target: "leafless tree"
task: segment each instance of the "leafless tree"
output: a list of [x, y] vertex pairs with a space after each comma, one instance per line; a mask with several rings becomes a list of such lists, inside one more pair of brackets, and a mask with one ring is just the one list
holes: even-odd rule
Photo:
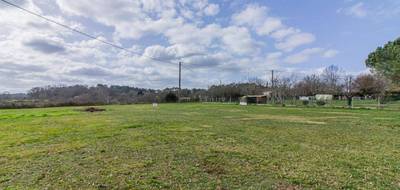
[[297, 83], [296, 83], [294, 87], [296, 92], [298, 95], [307, 96], [311, 96], [315, 95], [319, 93], [323, 93], [324, 85], [319, 76], [320, 75], [312, 74], [311, 75], [307, 75], [307, 76], [302, 79], [304, 80], [302, 80]]
[[339, 95], [341, 92], [341, 87], [340, 83], [341, 75], [342, 72], [340, 68], [334, 65], [332, 65], [325, 68], [321, 75], [322, 81], [326, 84], [324, 92], [335, 95]]
[[354, 82], [354, 90], [358, 95], [365, 96], [375, 96], [375, 97], [384, 95], [384, 93], [387, 89], [388, 85], [388, 83], [382, 76], [370, 74], [362, 74], [358, 76], [357, 77]]

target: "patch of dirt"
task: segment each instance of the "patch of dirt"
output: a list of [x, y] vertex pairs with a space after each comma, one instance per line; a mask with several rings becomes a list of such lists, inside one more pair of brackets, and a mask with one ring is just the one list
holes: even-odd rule
[[351, 116], [329, 116], [325, 117], [319, 117], [322, 119], [359, 119], [359, 117]]
[[302, 188], [300, 186], [287, 184], [283, 183], [279, 183], [273, 186], [275, 187], [272, 189], [283, 190], [301, 190]]
[[223, 153], [224, 154], [245, 154], [249, 153], [249, 148], [247, 147], [242, 146], [228, 145], [218, 145], [212, 148], [214, 149], [212, 150]]
[[309, 124], [313, 124], [324, 125], [327, 123], [325, 122], [317, 121], [313, 121], [308, 119], [304, 117], [296, 116], [275, 115], [274, 115], [246, 115], [249, 117], [247, 118], [240, 119], [245, 121], [248, 120], [275, 120], [293, 122]]
[[213, 175], [221, 175], [225, 173], [225, 171], [223, 167], [218, 164], [211, 163], [205, 162], [203, 164], [203, 168], [206, 173]]
[[320, 113], [334, 115], [359, 115], [366, 116], [369, 114], [357, 113], [343, 112], [335, 112], [331, 111], [333, 112], [318, 112]]
[[86, 112], [92, 112], [90, 113], [97, 112], [101, 112], [106, 111], [106, 109], [93, 107], [90, 107], [83, 110]]
[[191, 132], [202, 131], [202, 129], [201, 128], [189, 127], [185, 126], [183, 127], [173, 127], [164, 129], [167, 131], [176, 132]]
[[[0, 156], [0, 165], [5, 165], [7, 162], [8, 164], [9, 158], [2, 156]], [[1, 183], [1, 176], [0, 178], [0, 185]]]
[[376, 117], [372, 119], [376, 120], [396, 120], [396, 118], [380, 117]]
[[184, 112], [186, 113], [181, 113], [181, 115], [191, 116], [196, 115], [200, 115], [200, 113], [196, 112]]
[[204, 159], [201, 161], [200, 165], [205, 172], [211, 175], [215, 175], [218, 176], [222, 175], [226, 173], [225, 169], [224, 169], [222, 160], [218, 158], [218, 155], [212, 155], [208, 156]]
[[234, 112], [235, 113], [239, 112], [243, 112], [243, 110], [233, 109], [231, 110], [226, 110], [229, 112]]

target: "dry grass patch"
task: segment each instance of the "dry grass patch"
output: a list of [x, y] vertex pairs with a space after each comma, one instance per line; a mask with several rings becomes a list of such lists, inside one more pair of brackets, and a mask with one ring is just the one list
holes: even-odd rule
[[214, 126], [210, 125], [201, 125], [201, 127], [206, 128], [212, 128]]
[[376, 117], [372, 119], [376, 120], [396, 120], [397, 118], [381, 117]]
[[367, 114], [357, 113], [345, 112], [318, 112], [322, 114], [338, 115], [342, 116], [345, 115], [354, 115], [361, 116], [359, 115], [366, 116], [370, 114]]
[[301, 187], [297, 185], [293, 185], [284, 183], [279, 183], [275, 185], [274, 184], [274, 189], [281, 190], [299, 190], [303, 189]]
[[320, 117], [320, 119], [359, 119], [359, 117], [351, 116], [329, 116], [325, 117]]
[[305, 117], [295, 116], [277, 115], [264, 115], [257, 114], [253, 115], [246, 115], [246, 118], [244, 118], [240, 119], [244, 121], [259, 120], [273, 120], [289, 122], [301, 123], [308, 124], [325, 125], [326, 123], [327, 122], [315, 121], [311, 120]]

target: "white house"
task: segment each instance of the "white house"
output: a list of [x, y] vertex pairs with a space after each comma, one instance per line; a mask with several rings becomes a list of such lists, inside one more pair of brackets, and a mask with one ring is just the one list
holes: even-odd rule
[[333, 95], [327, 94], [317, 94], [315, 97], [317, 101], [332, 101], [333, 99]]

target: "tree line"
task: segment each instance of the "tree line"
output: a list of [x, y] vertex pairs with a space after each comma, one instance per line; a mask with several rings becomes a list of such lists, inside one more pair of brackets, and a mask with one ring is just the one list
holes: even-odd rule
[[333, 65], [328, 67], [320, 74], [311, 74], [301, 78], [291, 76], [276, 78], [272, 81], [265, 81], [256, 79], [243, 83], [220, 84], [211, 86], [207, 89], [188, 89], [168, 88], [160, 90], [141, 88], [127, 86], [105, 85], [99, 84], [95, 86], [76, 85], [72, 86], [56, 86], [36, 87], [29, 90], [27, 94], [16, 97], [8, 95], [9, 99], [4, 95], [0, 96], [1, 107], [15, 108], [22, 107], [72, 106], [87, 105], [124, 104], [178, 102], [179, 100], [185, 102], [216, 101], [235, 102], [245, 95], [262, 95], [268, 91], [277, 104], [289, 99], [296, 99], [301, 96], [314, 96], [317, 94], [330, 94], [338, 98], [343, 98], [357, 96], [361, 98], [375, 98], [387, 96], [391, 93], [391, 84], [389, 80], [383, 78], [376, 74], [361, 74], [353, 78], [341, 73], [345, 73], [338, 67]]
[[376, 74], [369, 73], [365, 74], [361, 74], [355, 77], [348, 75], [343, 75], [343, 71], [338, 67], [333, 65], [324, 69], [323, 73], [317, 74], [311, 74], [301, 78], [294, 76], [283, 77], [274, 79], [274, 81], [266, 81], [256, 80], [252, 82], [246, 83], [222, 85], [215, 85], [210, 87], [207, 92], [208, 96], [216, 97], [224, 99], [237, 99], [245, 95], [260, 95], [267, 91], [278, 103], [287, 99], [293, 99], [302, 96], [314, 96], [318, 94], [328, 94], [332, 95], [336, 98], [345, 99], [345, 98], [357, 96], [361, 98], [369, 99], [381, 97], [391, 96], [391, 93], [397, 93], [390, 81]]
[[294, 75], [274, 78], [273, 81], [265, 81], [257, 79], [253, 79], [246, 82], [226, 84], [213, 85], [206, 89], [189, 89], [167, 88], [162, 90], [150, 89], [126, 86], [108, 85], [99, 84], [95, 86], [76, 85], [72, 86], [54, 86], [38, 87], [32, 88], [27, 94], [10, 94], [8, 93], [0, 94], [0, 108], [40, 107], [59, 106], [95, 105], [116, 104], [129, 104], [140, 103], [190, 101], [190, 102], [207, 101], [238, 101], [240, 97], [247, 95], [261, 95], [267, 93], [278, 103], [288, 99], [295, 99], [301, 96], [314, 96], [317, 94], [330, 94], [337, 98], [341, 98], [350, 99], [355, 96], [362, 98], [388, 98], [399, 99], [400, 86], [400, 38], [392, 42], [388, 42], [384, 47], [379, 47], [369, 55], [365, 63], [371, 69], [371, 73], [363, 74], [356, 76], [346, 75], [344, 71], [337, 66], [333, 65], [327, 67], [320, 73], [310, 74], [300, 78]]

